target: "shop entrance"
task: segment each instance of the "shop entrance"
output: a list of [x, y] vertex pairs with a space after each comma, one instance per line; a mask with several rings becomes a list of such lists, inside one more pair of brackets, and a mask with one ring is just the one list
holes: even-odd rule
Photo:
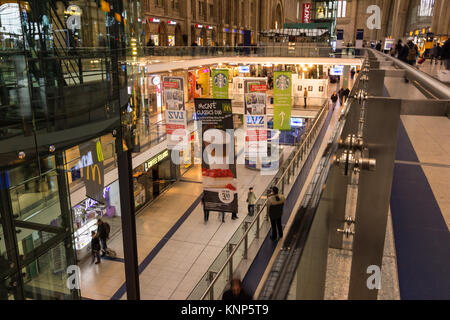
[[163, 22], [161, 22], [158, 27], [159, 41], [159, 45], [162, 46], [166, 46], [168, 45], [167, 42], [168, 41], [167, 36], [168, 32], [167, 31], [167, 27], [165, 23]]

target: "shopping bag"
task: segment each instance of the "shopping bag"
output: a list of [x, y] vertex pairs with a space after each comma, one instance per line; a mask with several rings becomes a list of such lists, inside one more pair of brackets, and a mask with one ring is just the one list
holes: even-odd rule
[[418, 60], [418, 64], [422, 64], [425, 60], [425, 58], [421, 58]]

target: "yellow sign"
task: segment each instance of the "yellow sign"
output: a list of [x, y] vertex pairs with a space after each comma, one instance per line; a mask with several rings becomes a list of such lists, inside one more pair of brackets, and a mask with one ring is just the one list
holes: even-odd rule
[[[101, 173], [99, 166], [96, 164], [94, 165], [92, 165], [86, 168], [86, 179], [87, 181], [91, 180], [91, 174], [89, 173], [92, 173], [92, 181], [95, 182], [96, 182], [96, 173], [98, 173], [98, 177], [99, 179], [98, 184], [100, 185], [102, 184], [102, 180]], [[90, 169], [92, 170], [89, 170]]]
[[96, 144], [97, 158], [99, 162], [103, 162], [104, 161], [104, 157], [103, 156], [101, 143], [99, 140]]
[[101, 10], [105, 12], [110, 12], [110, 7], [109, 3], [103, 0], [101, 0]]
[[119, 13], [115, 13], [115, 17], [116, 21], [121, 22], [121, 15]]

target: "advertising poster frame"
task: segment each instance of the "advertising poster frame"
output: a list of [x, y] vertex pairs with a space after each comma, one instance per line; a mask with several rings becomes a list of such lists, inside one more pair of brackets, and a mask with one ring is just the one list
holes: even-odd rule
[[292, 110], [292, 72], [288, 71], [284, 71], [282, 72], [278, 71], [274, 73], [273, 89], [274, 103], [274, 110], [273, 127], [275, 130], [279, 130], [286, 131], [291, 130], [290, 121]]
[[[214, 99], [202, 98], [200, 99], [195, 99], [195, 104], [196, 120], [201, 122], [202, 160], [203, 196], [204, 209], [209, 211], [238, 213], [238, 201], [236, 155], [234, 153], [234, 129], [232, 109], [232, 103], [230, 99]], [[222, 141], [218, 143], [214, 144], [212, 139], [207, 139], [208, 134], [204, 134], [210, 129], [209, 133], [219, 133]], [[220, 153], [222, 157], [218, 156]]]

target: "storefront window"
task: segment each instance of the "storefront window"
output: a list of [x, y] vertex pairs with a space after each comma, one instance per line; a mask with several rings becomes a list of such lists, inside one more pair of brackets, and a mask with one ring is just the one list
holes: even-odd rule
[[165, 151], [155, 156], [136, 168], [133, 172], [135, 207], [137, 209], [148, 203], [157, 197], [167, 188], [176, 181], [176, 166], [172, 163], [169, 150], [165, 150]]

